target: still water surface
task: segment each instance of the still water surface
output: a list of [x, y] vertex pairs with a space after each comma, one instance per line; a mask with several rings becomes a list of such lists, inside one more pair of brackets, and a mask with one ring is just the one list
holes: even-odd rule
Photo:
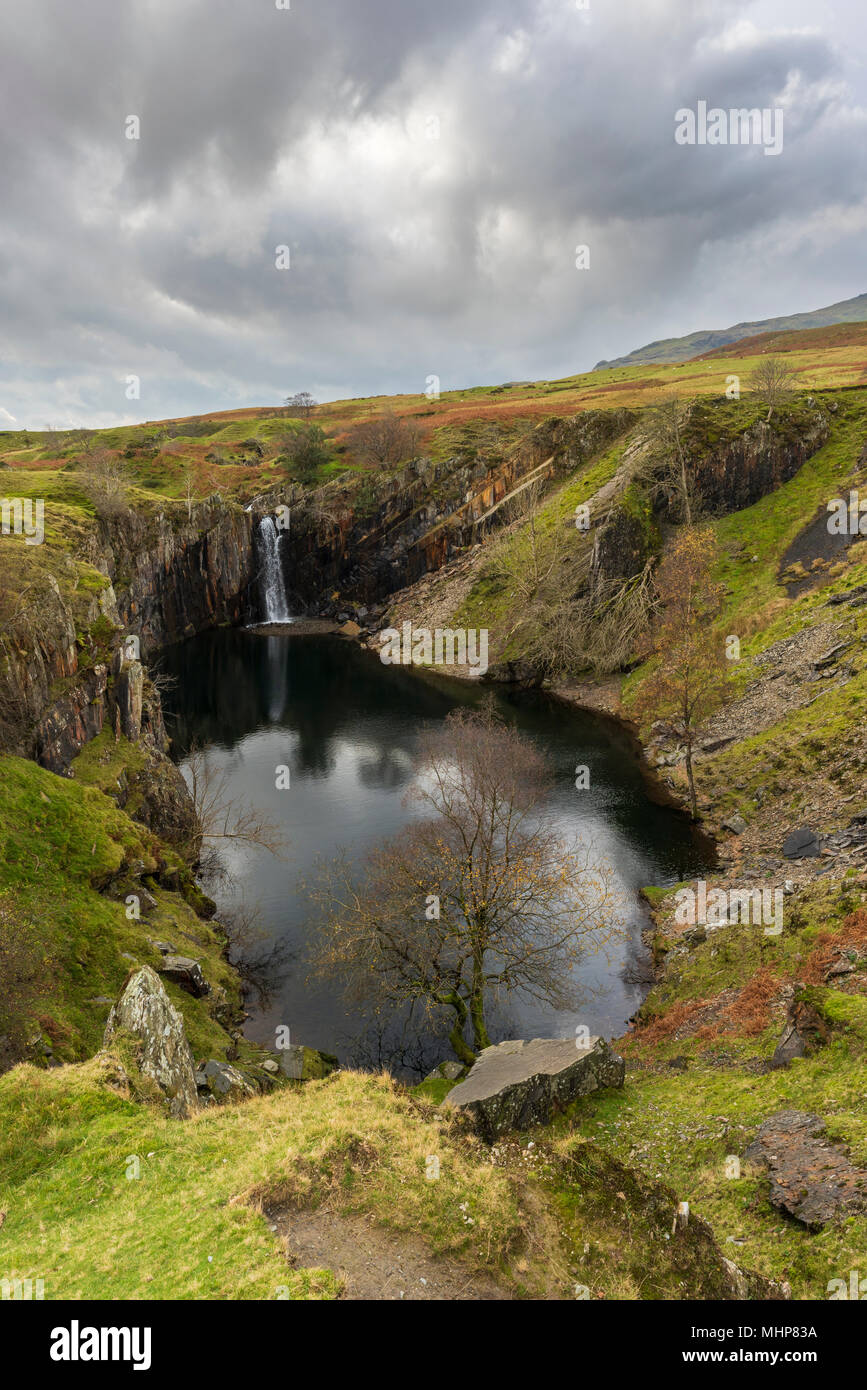
[[[205, 633], [163, 653], [161, 665], [178, 682], [165, 699], [175, 753], [182, 765], [193, 741], [227, 777], [231, 794], [267, 812], [284, 826], [289, 842], [288, 859], [282, 862], [263, 850], [246, 847], [221, 851], [231, 885], [207, 885], [223, 911], [242, 901], [257, 908], [262, 938], [287, 946], [287, 970], [270, 1004], [255, 1009], [245, 1029], [251, 1038], [274, 1047], [276, 1026], [288, 1026], [293, 1040], [339, 1054], [344, 1062], [371, 1056], [356, 1043], [367, 1027], [363, 1016], [350, 1014], [328, 986], [309, 981], [303, 955], [315, 925], [310, 904], [298, 883], [313, 878], [316, 860], [346, 848], [354, 862], [402, 827], [413, 812], [402, 803], [414, 776], [414, 756], [421, 727], [441, 720], [455, 706], [477, 704], [485, 692], [467, 684], [382, 664], [375, 656], [338, 637], [277, 635], [247, 630]], [[493, 1037], [572, 1036], [578, 1023], [609, 1037], [621, 1034], [645, 991], [634, 976], [643, 952], [639, 934], [645, 919], [636, 894], [641, 885], [673, 883], [710, 865], [709, 851], [680, 813], [650, 801], [629, 739], [607, 720], [569, 708], [540, 693], [499, 690], [496, 697], [501, 712], [544, 747], [556, 774], [550, 809], [564, 834], [589, 838], [614, 867], [629, 904], [629, 935], [608, 959], [586, 960], [575, 970], [587, 997], [574, 1011], [559, 1012], [516, 998], [495, 1013]], [[425, 1052], [434, 1062], [450, 1054], [447, 1045], [428, 1037]], [[291, 769], [291, 789], [277, 790], [274, 770], [282, 764]], [[590, 788], [575, 790], [576, 766], [589, 767]]]

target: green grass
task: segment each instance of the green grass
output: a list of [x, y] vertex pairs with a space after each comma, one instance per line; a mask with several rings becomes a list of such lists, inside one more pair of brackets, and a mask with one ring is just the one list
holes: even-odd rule
[[[499, 657], [518, 653], [528, 637], [525, 630], [513, 644], [503, 640], [520, 618], [525, 609], [507, 582], [508, 567], [515, 564], [526, 541], [526, 527], [521, 527], [494, 542], [490, 559], [483, 566], [471, 590], [451, 619], [455, 626], [467, 628], [489, 628], [500, 640]], [[536, 527], [540, 556], [540, 568], [544, 569], [554, 545], [555, 532], [561, 532], [574, 519], [577, 507], [591, 499], [615, 474], [622, 458], [625, 442], [621, 440], [599, 456], [579, 467], [567, 481], [542, 502], [536, 513]], [[569, 529], [569, 542], [580, 548], [586, 541], [584, 534], [573, 527]]]
[[[257, 1206], [263, 1200], [365, 1213], [395, 1230], [422, 1236], [434, 1252], [466, 1258], [468, 1266], [503, 1272], [511, 1255], [525, 1243], [520, 1190], [488, 1163], [480, 1147], [462, 1142], [449, 1121], [429, 1107], [423, 1111], [388, 1079], [347, 1072], [239, 1105], [207, 1111], [188, 1122], [173, 1122], [109, 1089], [116, 1066], [106, 1057], [48, 1074], [23, 1066], [0, 1078], [0, 1206], [7, 1211], [0, 1247], [0, 1277], [44, 1278], [46, 1299], [216, 1299], [335, 1298], [340, 1285], [333, 1271], [291, 1269]], [[440, 1157], [440, 1177], [434, 1182], [426, 1177], [428, 1155]], [[139, 1158], [140, 1178], [128, 1178], [133, 1158]]]
[[[787, 1070], [758, 1075], [735, 1067], [722, 1068], [696, 1064], [685, 1074], [630, 1075], [623, 1090], [609, 1093], [574, 1116], [575, 1132], [653, 1178], [666, 1182], [698, 1215], [709, 1221], [726, 1257], [775, 1279], [789, 1279], [796, 1299], [826, 1299], [827, 1282], [867, 1263], [867, 1216], [862, 1215], [813, 1234], [778, 1212], [767, 1201], [767, 1176], [742, 1162], [740, 1178], [728, 1177], [727, 1158], [740, 1158], [762, 1121], [777, 1111], [791, 1108], [817, 1112], [828, 1120], [829, 1136], [851, 1144], [853, 1161], [867, 1163], [867, 1124], [862, 1104], [867, 1068], [854, 1065], [845, 1043], [837, 1040], [814, 1059], [796, 1062]], [[728, 1236], [742, 1237], [744, 1244], [729, 1244]]]
[[[205, 978], [231, 1001], [238, 1001], [238, 980], [223, 956], [224, 941], [216, 927], [198, 917], [180, 894], [161, 889], [158, 879], [164, 870], [193, 882], [181, 862], [142, 826], [135, 823], [100, 791], [54, 775], [23, 759], [0, 758], [0, 840], [5, 848], [0, 873], [0, 900], [5, 920], [23, 931], [37, 931], [42, 961], [39, 992], [31, 1005], [31, 1030], [51, 1038], [56, 1058], [70, 1061], [91, 1055], [100, 1047], [109, 1005], [94, 1001], [115, 998], [134, 963], [158, 965], [162, 956], [151, 941], [169, 941], [180, 953], [200, 959]], [[207, 999], [195, 999], [169, 982], [166, 990], [183, 1015], [195, 1055], [224, 1057], [230, 1038], [208, 1011]], [[157, 900], [157, 908], [135, 920], [127, 917], [126, 897], [135, 893], [142, 882]], [[131, 872], [138, 861], [144, 871], [138, 878]]]

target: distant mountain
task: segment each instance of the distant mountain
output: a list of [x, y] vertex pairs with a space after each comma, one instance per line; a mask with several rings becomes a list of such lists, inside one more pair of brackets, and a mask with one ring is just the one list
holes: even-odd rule
[[726, 329], [699, 331], [682, 337], [655, 341], [620, 358], [598, 362], [593, 370], [599, 370], [638, 365], [674, 363], [688, 360], [745, 338], [765, 333], [827, 327], [839, 323], [867, 321], [867, 292], [858, 296], [814, 311], [758, 321], [740, 323]]

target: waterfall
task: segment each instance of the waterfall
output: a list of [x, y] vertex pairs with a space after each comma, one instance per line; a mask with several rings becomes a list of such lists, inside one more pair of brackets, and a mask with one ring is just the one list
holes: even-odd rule
[[271, 516], [262, 516], [257, 532], [257, 546], [259, 562], [259, 575], [263, 622], [267, 624], [292, 622], [292, 617], [289, 610], [280, 558], [280, 543], [281, 532]]

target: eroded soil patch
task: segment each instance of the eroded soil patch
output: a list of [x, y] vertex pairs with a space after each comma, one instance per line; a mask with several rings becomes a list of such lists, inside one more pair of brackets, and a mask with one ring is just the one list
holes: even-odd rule
[[514, 1297], [489, 1277], [452, 1258], [435, 1256], [420, 1238], [384, 1228], [356, 1215], [339, 1215], [327, 1210], [310, 1211], [265, 1209], [264, 1214], [284, 1243], [288, 1262], [300, 1268], [329, 1268], [344, 1282], [342, 1297], [351, 1300], [504, 1301]]

